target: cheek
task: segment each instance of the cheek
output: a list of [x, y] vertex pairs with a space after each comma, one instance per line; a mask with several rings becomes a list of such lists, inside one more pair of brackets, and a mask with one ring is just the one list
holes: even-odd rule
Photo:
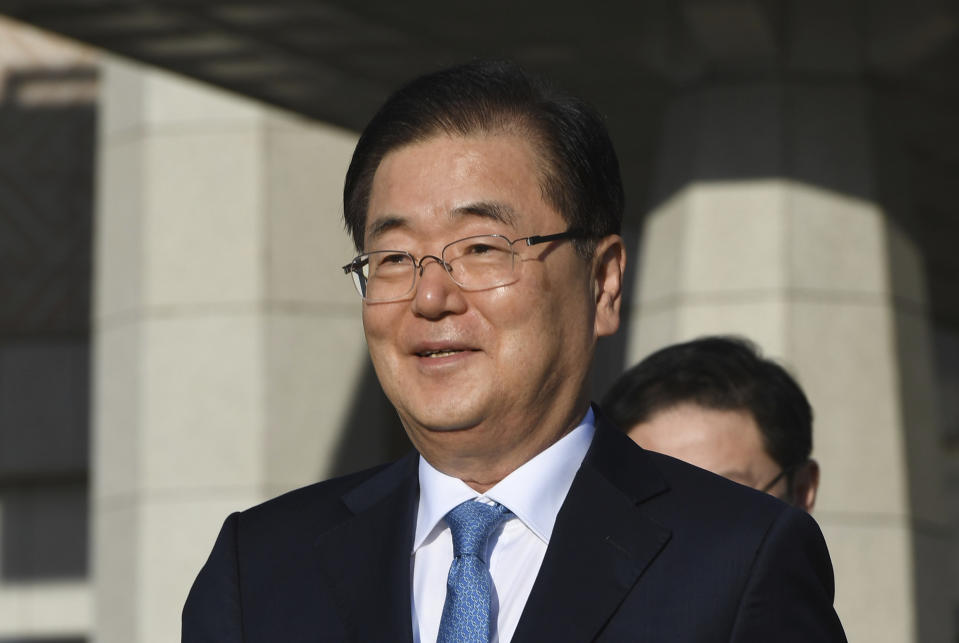
[[521, 282], [482, 293], [481, 297], [473, 298], [474, 309], [486, 323], [491, 331], [495, 333], [502, 339], [506, 339], [516, 334], [527, 332], [537, 325], [537, 321], [544, 303], [541, 299], [541, 291]]
[[378, 335], [380, 326], [376, 315], [370, 313], [366, 305], [364, 304], [361, 318], [365, 336], [366, 336], [368, 343]]
[[397, 327], [396, 315], [392, 315], [386, 306], [380, 305], [372, 307], [364, 304], [362, 319], [366, 340], [372, 360], [376, 363], [382, 358], [389, 347], [395, 340], [395, 331]]
[[500, 368], [519, 375], [529, 369], [543, 368], [542, 362], [555, 362], [558, 353], [562, 350], [568, 322], [562, 305], [558, 302], [556, 297], [539, 288], [523, 288], [508, 292], [508, 288], [502, 292], [490, 294], [477, 308], [495, 338], [498, 356], [502, 361]]

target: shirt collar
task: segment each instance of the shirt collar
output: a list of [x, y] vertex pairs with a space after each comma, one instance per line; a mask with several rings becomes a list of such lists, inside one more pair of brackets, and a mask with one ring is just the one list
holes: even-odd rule
[[[595, 419], [593, 411], [590, 407], [581, 423], [572, 431], [507, 476], [482, 496], [506, 506], [538, 537], [548, 545], [557, 516], [592, 440], [595, 430]], [[419, 460], [420, 493], [413, 547], [415, 553], [429, 538], [442, 530], [441, 522], [451, 509], [461, 503], [481, 496], [460, 479], [443, 474], [434, 468], [421, 456]]]

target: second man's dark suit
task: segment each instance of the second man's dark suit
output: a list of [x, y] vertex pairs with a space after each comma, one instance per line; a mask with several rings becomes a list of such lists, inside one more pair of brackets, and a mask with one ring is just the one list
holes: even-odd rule
[[[660, 643], [763, 642], [827, 643], [846, 640], [832, 606], [834, 575], [819, 528], [807, 514], [769, 497], [674, 459], [640, 449], [630, 439], [600, 420], [591, 446], [559, 514], [548, 550], [512, 641], [644, 641]], [[183, 643], [294, 643], [312, 641], [411, 641], [411, 551], [418, 496], [417, 455], [413, 454], [393, 464], [303, 488], [228, 518], [190, 594], [183, 615]]]

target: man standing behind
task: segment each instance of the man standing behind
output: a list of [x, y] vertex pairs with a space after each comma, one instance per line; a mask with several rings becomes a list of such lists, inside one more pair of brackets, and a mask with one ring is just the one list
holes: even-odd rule
[[667, 454], [777, 497], [810, 512], [814, 506], [819, 480], [819, 466], [811, 457], [813, 412], [803, 391], [783, 367], [761, 356], [756, 346], [747, 340], [730, 337], [706, 337], [658, 350], [621, 375], [603, 399], [603, 412], [644, 448]]
[[417, 451], [396, 463], [300, 489], [228, 518], [183, 610], [183, 641], [671, 641], [844, 641], [833, 607], [832, 569], [816, 523], [804, 513], [676, 460], [643, 451], [590, 407], [588, 375], [596, 341], [618, 329], [625, 250], [619, 233], [624, 197], [616, 155], [601, 119], [585, 103], [550, 88], [510, 63], [478, 62], [421, 77], [391, 96], [359, 139], [344, 188], [345, 220], [360, 254], [345, 266], [363, 300], [363, 325], [375, 371]]

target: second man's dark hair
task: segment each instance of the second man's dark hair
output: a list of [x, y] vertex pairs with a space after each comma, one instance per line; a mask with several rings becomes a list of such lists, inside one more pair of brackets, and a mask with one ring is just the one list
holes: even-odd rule
[[741, 338], [713, 336], [670, 346], [655, 352], [621, 375], [604, 397], [601, 406], [605, 415], [624, 430], [651, 419], [656, 413], [688, 402], [710, 409], [750, 411], [760, 430], [766, 451], [784, 469], [789, 470], [808, 460], [812, 449], [812, 409], [802, 389], [783, 367], [763, 357], [753, 343]]
[[[363, 250], [363, 239], [373, 177], [383, 158], [392, 150], [442, 134], [453, 136], [472, 136], [492, 134], [514, 134], [531, 141], [543, 164], [540, 182], [544, 199], [562, 215], [569, 228], [583, 231], [588, 239], [575, 241], [578, 252], [588, 257], [593, 247], [591, 241], [620, 231], [624, 205], [624, 196], [618, 160], [602, 118], [584, 101], [560, 91], [511, 62], [484, 59], [419, 77], [393, 94], [371, 120], [358, 141], [346, 177], [344, 189], [344, 220], [358, 250]], [[535, 230], [527, 234], [546, 234], [556, 232]]]

